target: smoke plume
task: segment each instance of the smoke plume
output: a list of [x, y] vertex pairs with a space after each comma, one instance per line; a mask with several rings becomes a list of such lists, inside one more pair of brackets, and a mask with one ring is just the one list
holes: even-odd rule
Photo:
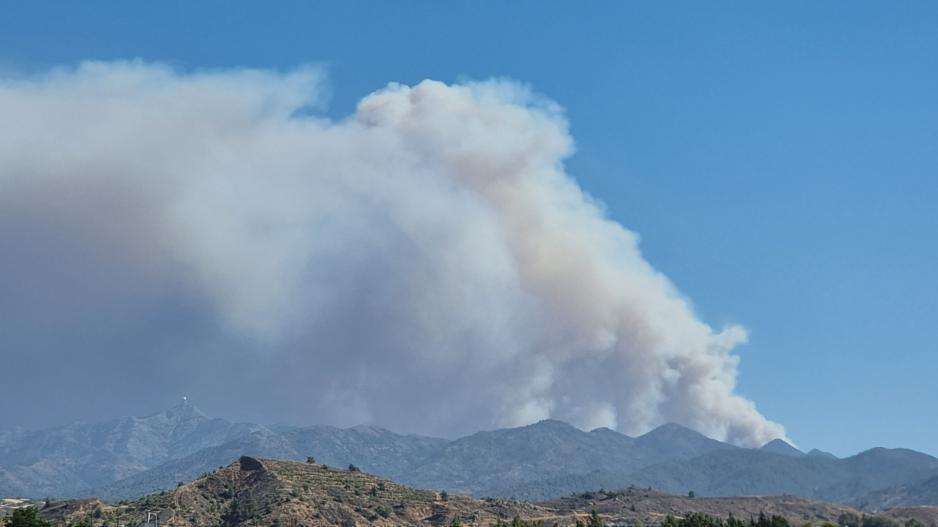
[[[374, 423], [405, 431], [447, 435], [556, 417], [586, 429], [605, 426], [636, 434], [669, 420], [747, 446], [786, 434], [735, 391], [738, 359], [733, 348], [746, 340], [746, 331], [737, 325], [715, 330], [697, 318], [687, 300], [641, 256], [636, 235], [609, 218], [563, 169], [574, 148], [561, 108], [517, 84], [501, 81], [449, 85], [427, 80], [413, 87], [393, 84], [364, 98], [352, 116], [336, 122], [316, 115], [323, 83], [315, 69], [283, 73], [243, 70], [182, 74], [160, 65], [97, 62], [0, 82], [0, 313], [9, 326], [0, 344], [11, 366], [44, 370], [48, 382], [97, 404], [104, 400], [89, 393], [113, 389], [122, 401], [152, 400], [158, 391], [182, 389], [215, 405], [293, 422]], [[24, 381], [13, 379], [7, 405], [28, 405]]]

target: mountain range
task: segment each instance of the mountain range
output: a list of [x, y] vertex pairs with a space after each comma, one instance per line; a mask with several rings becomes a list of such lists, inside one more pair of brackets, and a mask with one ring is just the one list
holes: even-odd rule
[[698, 496], [790, 495], [879, 509], [884, 505], [938, 504], [938, 493], [931, 491], [938, 483], [938, 458], [912, 450], [876, 448], [842, 459], [821, 451], [803, 452], [778, 439], [758, 449], [741, 448], [706, 437], [681, 425], [667, 424], [635, 438], [604, 428], [586, 432], [560, 421], [548, 420], [522, 427], [480, 432], [454, 440], [399, 434], [378, 427], [274, 426], [232, 422], [207, 416], [188, 401], [166, 411], [145, 417], [130, 417], [96, 423], [80, 423], [38, 431], [13, 430], [0, 434], [0, 495], [42, 497], [102, 496], [111, 499], [134, 497], [192, 480], [244, 455], [303, 461], [310, 455], [319, 463], [340, 467], [353, 464], [365, 471], [417, 488], [440, 489], [482, 497], [507, 497], [537, 501], [602, 488], [650, 487], [681, 496], [692, 491]]

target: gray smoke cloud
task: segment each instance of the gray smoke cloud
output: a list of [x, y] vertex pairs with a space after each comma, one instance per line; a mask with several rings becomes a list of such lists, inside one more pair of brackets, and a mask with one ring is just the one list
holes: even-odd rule
[[315, 115], [325, 85], [316, 69], [283, 73], [241, 70], [183, 74], [158, 64], [93, 63], [0, 82], [0, 311], [9, 329], [0, 337], [3, 359], [10, 367], [41, 373], [41, 390], [30, 389], [25, 379], [7, 378], [4, 411], [66, 413], [87, 404], [121, 409], [158, 399], [167, 390], [185, 390], [229, 412], [297, 422], [374, 423], [406, 431], [446, 435], [558, 417], [586, 429], [604, 426], [635, 434], [670, 420], [746, 446], [785, 436], [784, 428], [761, 415], [752, 402], [735, 393], [738, 359], [732, 350], [748, 337], [741, 326], [713, 329], [697, 317], [688, 301], [641, 256], [637, 235], [606, 217], [601, 207], [565, 172], [563, 162], [574, 150], [562, 109], [514, 82], [498, 81], [449, 85], [427, 80], [413, 87], [393, 84], [364, 98], [352, 116], [335, 122]]

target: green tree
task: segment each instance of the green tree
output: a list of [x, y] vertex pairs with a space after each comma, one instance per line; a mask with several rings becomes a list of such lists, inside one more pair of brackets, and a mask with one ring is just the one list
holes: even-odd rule
[[604, 524], [595, 509], [593, 509], [590, 515], [589, 521], [586, 527], [604, 527]]
[[881, 516], [868, 516], [864, 515], [861, 521], [861, 527], [899, 527], [898, 523], [888, 518]]
[[791, 527], [789, 522], [783, 517], [777, 515], [767, 516], [761, 512], [757, 520], [751, 520], [750, 523], [751, 527]]
[[739, 519], [735, 518], [731, 512], [728, 518], [725, 523], [725, 527], [746, 527], [745, 522]]
[[228, 509], [222, 514], [221, 518], [223, 526], [232, 526], [239, 525], [248, 520], [256, 518], [257, 514], [253, 503], [240, 500], [235, 496], [229, 505]]
[[689, 513], [682, 521], [682, 527], [724, 527], [724, 522], [719, 518], [702, 513]]
[[16, 509], [11, 516], [6, 521], [6, 527], [49, 527], [49, 523], [39, 518], [37, 510], [33, 507]]

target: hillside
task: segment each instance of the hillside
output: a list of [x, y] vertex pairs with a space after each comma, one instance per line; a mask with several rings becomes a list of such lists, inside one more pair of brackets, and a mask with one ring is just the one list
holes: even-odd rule
[[626, 519], [643, 518], [653, 522], [660, 521], [666, 515], [683, 516], [689, 513], [702, 513], [724, 518], [731, 515], [737, 518], [749, 518], [761, 514], [782, 516], [794, 523], [836, 521], [842, 514], [855, 514], [856, 511], [846, 506], [788, 496], [750, 497], [691, 498], [684, 496], [677, 496], [653, 490], [631, 487], [617, 491], [597, 491], [546, 501], [539, 504], [559, 512], [595, 510], [608, 517]]
[[876, 511], [899, 507], [907, 507], [927, 503], [938, 503], [938, 475], [924, 480], [909, 484], [898, 485], [872, 492], [852, 501], [851, 504], [863, 510]]
[[938, 471], [938, 459], [924, 454], [907, 450], [876, 448], [842, 460], [823, 456], [796, 456], [758, 450], [743, 449], [708, 453], [683, 462], [669, 462], [648, 467], [627, 476], [629, 482], [677, 493], [693, 490], [700, 495], [717, 496], [787, 494], [830, 501], [848, 501], [851, 496], [857, 496], [904, 481], [917, 481]]
[[[88, 499], [49, 504], [40, 514], [58, 527], [82, 521], [98, 527], [106, 523], [133, 526], [145, 525], [148, 513], [158, 518], [161, 525], [180, 527], [209, 526], [366, 526], [447, 526], [457, 518], [462, 525], [493, 525], [498, 519], [509, 520], [516, 516], [529, 521], [542, 521], [548, 525], [569, 526], [585, 518], [594, 510], [610, 525], [658, 525], [668, 514], [682, 516], [692, 512], [702, 512], [713, 516], [747, 518], [763, 514], [784, 516], [795, 526], [810, 522], [834, 522], [845, 516], [859, 516], [858, 512], [848, 507], [792, 497], [687, 498], [635, 487], [615, 492], [594, 492], [537, 503], [529, 503], [500, 499], [481, 499], [410, 488], [362, 472], [298, 462], [241, 457], [238, 461], [173, 490], [114, 505]], [[908, 512], [924, 519], [934, 512], [930, 508]], [[911, 516], [891, 514], [892, 518], [902, 521]]]
[[[522, 482], [502, 489], [501, 495], [524, 499], [541, 499], [602, 488], [620, 488], [629, 486], [650, 487], [680, 495], [693, 491], [699, 496], [741, 496], [785, 494], [826, 501], [847, 502], [854, 496], [863, 496], [875, 490], [889, 487], [901, 481], [918, 481], [929, 475], [938, 473], [937, 459], [923, 454], [904, 450], [874, 449], [843, 460], [828, 456], [794, 455], [755, 449], [736, 449], [716, 450], [686, 459], [667, 461], [647, 466], [633, 472], [617, 470], [611, 465], [583, 474], [564, 474], [547, 479]], [[917, 501], [911, 505], [938, 505], [938, 501]]]
[[462, 496], [449, 496], [435, 492], [411, 489], [365, 473], [299, 462], [241, 457], [238, 461], [165, 493], [155, 494], [125, 504], [109, 505], [91, 499], [55, 504], [41, 511], [44, 517], [58, 525], [81, 520], [132, 525], [144, 525], [148, 512], [159, 516], [159, 524], [179, 527], [263, 525], [343, 526], [364, 525], [398, 526], [413, 525], [448, 525], [455, 516], [468, 523], [487, 524], [498, 518], [509, 518], [518, 515], [528, 518], [551, 518], [554, 512], [539, 506], [501, 500], [484, 501]]
[[[342, 429], [332, 427], [288, 428], [277, 431], [265, 429], [166, 463], [121, 480], [89, 490], [86, 494], [120, 497], [133, 496], [171, 486], [217, 467], [241, 453], [254, 456], [300, 460], [311, 454], [319, 461], [335, 466], [358, 465], [364, 470], [419, 488], [435, 488], [473, 495], [544, 499], [578, 491], [595, 489], [601, 486], [625, 486], [636, 480], [631, 475], [643, 468], [669, 462], [680, 462], [715, 452], [750, 452], [709, 438], [679, 425], [667, 424], [637, 438], [632, 438], [608, 429], [597, 429], [587, 433], [561, 421], [547, 420], [527, 426], [482, 432], [451, 441], [440, 439], [398, 434], [374, 427], [357, 427]], [[607, 480], [593, 477], [598, 471], [614, 475]], [[672, 485], [674, 492], [685, 492]]]
[[504, 489], [520, 483], [546, 479], [562, 475], [585, 473], [601, 466], [619, 467], [623, 470], [632, 470], [663, 458], [658, 452], [641, 448], [634, 439], [607, 429], [585, 432], [561, 421], [547, 420], [529, 426], [477, 433], [451, 442], [409, 473], [401, 474], [401, 481], [427, 488], [441, 488], [477, 495], [505, 495]]

